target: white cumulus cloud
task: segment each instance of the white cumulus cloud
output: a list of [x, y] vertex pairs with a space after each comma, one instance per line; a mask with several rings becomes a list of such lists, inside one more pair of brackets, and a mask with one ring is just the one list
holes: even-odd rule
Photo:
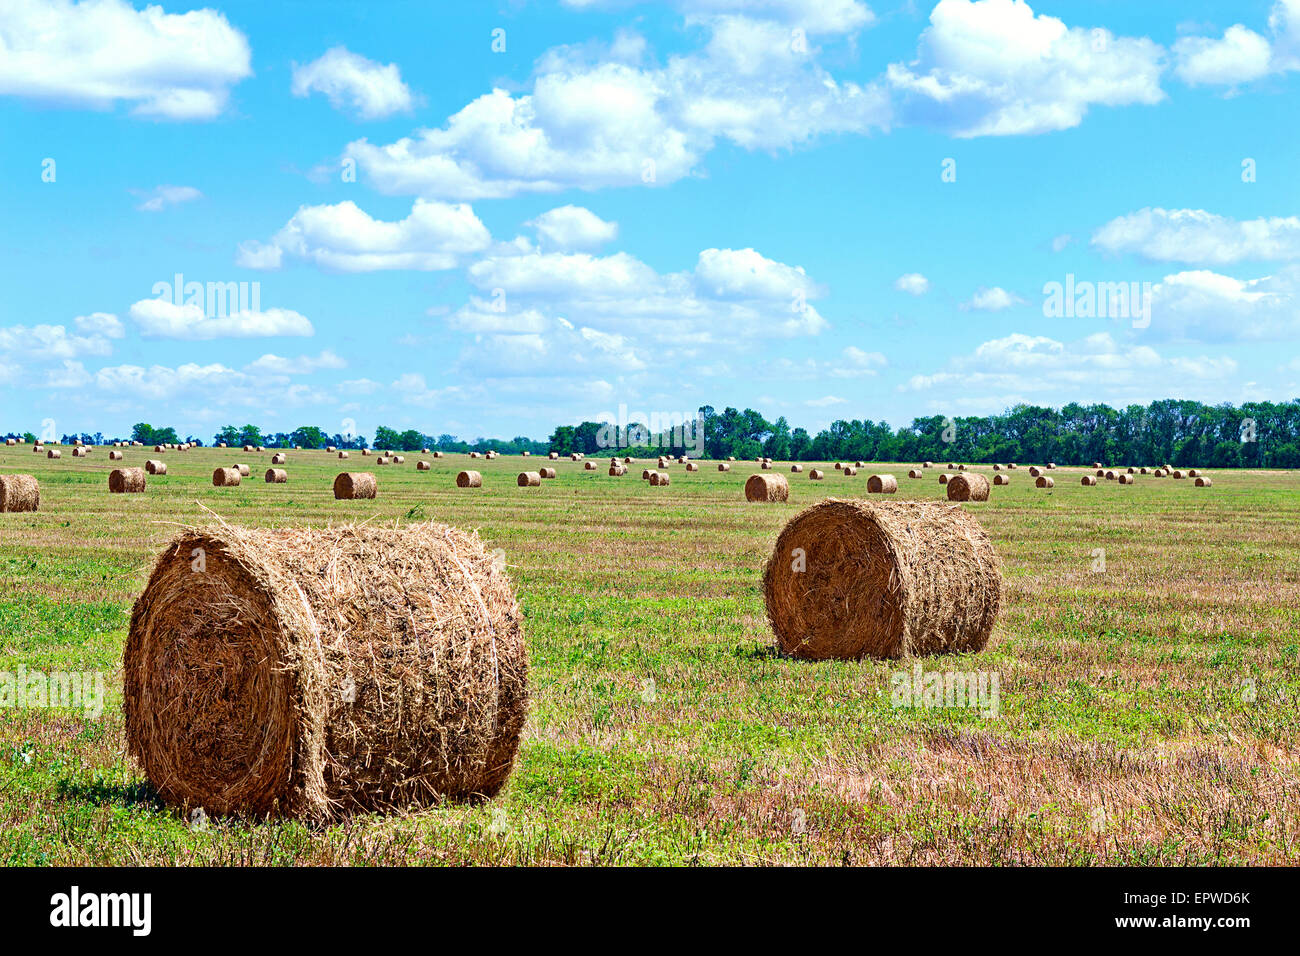
[[314, 92], [324, 93], [335, 108], [349, 110], [362, 119], [380, 119], [399, 112], [409, 112], [414, 104], [411, 91], [401, 79], [399, 67], [394, 63], [382, 65], [339, 46], [331, 49], [317, 59], [307, 64], [294, 66], [291, 89], [294, 96], [305, 97]]

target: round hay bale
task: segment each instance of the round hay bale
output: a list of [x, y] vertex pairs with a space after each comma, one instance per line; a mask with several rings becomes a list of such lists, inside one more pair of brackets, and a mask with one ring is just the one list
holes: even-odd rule
[[642, 480], [649, 481], [652, 475], [652, 471], [649, 469], [643, 469], [642, 476], [641, 475]]
[[584, 470], [591, 471], [597, 470], [597, 464], [593, 461], [586, 461], [584, 464]]
[[437, 451], [433, 452], [433, 458], [440, 458], [444, 457], [444, 453], [441, 451]]
[[657, 468], [664, 468], [668, 467], [668, 459], [662, 456], [657, 459]]
[[1116, 472], [1112, 470], [1107, 470], [1105, 473], [1106, 480], [1116, 480], [1118, 476]]
[[238, 470], [239, 475], [242, 477], [249, 477], [251, 474], [251, 469], [249, 465], [245, 464], [237, 464], [232, 467]]
[[213, 486], [218, 487], [238, 486], [241, 482], [243, 474], [238, 467], [218, 467], [213, 471], [212, 482]]
[[868, 477], [867, 488], [869, 494], [889, 494], [896, 493], [898, 486], [896, 478], [890, 474], [878, 474]]
[[966, 465], [964, 464], [960, 464], [956, 467], [958, 471], [965, 471], [966, 469]]
[[362, 456], [370, 456], [372, 453], [371, 449], [367, 448], [362, 448], [361, 451]]
[[376, 465], [382, 466], [386, 466], [390, 464], [391, 460], [389, 457], [381, 455], [376, 458]]
[[1124, 471], [1130, 475], [1136, 474], [1136, 469], [1133, 467], [1129, 467]]
[[6, 438], [6, 446], [15, 446], [17, 443], [15, 439], [11, 438]]
[[41, 444], [37, 444], [33, 446], [33, 453], [39, 454], [45, 451], [45, 449]]
[[77, 446], [72, 449], [72, 453], [73, 457], [86, 457], [88, 454], [88, 449], [83, 446]]
[[1008, 470], [1016, 470], [1018, 467], [1017, 463], [1013, 462], [1009, 462], [1006, 466]]
[[842, 470], [844, 465], [840, 462], [834, 462], [834, 470]]
[[622, 461], [626, 464], [628, 464], [632, 463], [633, 459], [629, 456], [625, 456]]
[[731, 469], [731, 465], [726, 462], [720, 462], [717, 466], [718, 472], [729, 472]]
[[1001, 465], [997, 463], [994, 463], [992, 467], [994, 471], [1000, 471], [1001, 469]]
[[923, 471], [919, 469], [910, 469], [907, 476], [911, 479], [919, 479], [923, 477]]
[[470, 471], [468, 470], [459, 472], [456, 478], [456, 484], [458, 488], [477, 488], [482, 486], [482, 475], [477, 471]]
[[[496, 794], [509, 776], [527, 714], [527, 655], [520, 610], [505, 572], [475, 534], [433, 522], [394, 528], [364, 526], [267, 530], [224, 526], [183, 531], [165, 547], [133, 612], [123, 663], [127, 746], [165, 802], [187, 808], [201, 805], [210, 813], [336, 819], [353, 812], [389, 811]], [[205, 574], [191, 572], [192, 553], [205, 554]]]
[[1140, 468], [1139, 473], [1142, 475], [1146, 475], [1149, 473], [1149, 469], [1145, 466]]
[[793, 473], [801, 473], [803, 470], [803, 466], [800, 464], [792, 464], [790, 470]]
[[669, 473], [665, 471], [656, 471], [652, 473], [649, 481], [650, 485], [656, 487], [667, 486], [671, 484], [671, 479]]
[[1042, 470], [1035, 466], [1031, 466], [1029, 469], [1029, 473], [1030, 477], [1037, 478], [1042, 474]]
[[[155, 453], [161, 453], [166, 450], [165, 446], [160, 444], [156, 444], [153, 449]], [[252, 450], [246, 447], [245, 450]]]
[[1195, 487], [1212, 487], [1212, 480], [1210, 477], [1202, 475], [1197, 477], [1195, 480]]
[[1086, 486], [1094, 486], [1098, 483], [1096, 477], [1091, 475], [1084, 475], [1081, 479], [1081, 485]]
[[390, 456], [392, 462], [396, 464], [404, 464], [404, 456], [399, 455], [395, 456]]
[[782, 651], [806, 659], [891, 658], [983, 650], [998, 616], [1003, 591], [998, 559], [987, 533], [964, 509], [940, 502], [854, 501], [828, 499], [800, 513], [783, 528], [766, 568], [763, 583], [768, 616]]
[[941, 485], [946, 485], [949, 480], [949, 476], [945, 473], [941, 473], [938, 477], [938, 483]]
[[999, 474], [994, 476], [993, 485], [1000, 486], [1009, 485], [1010, 481], [1009, 476]]
[[1172, 472], [1172, 477], [1177, 480], [1178, 479], [1182, 479], [1186, 477], [1185, 473], [1181, 470], [1176, 470]]
[[856, 468], [852, 466], [845, 466], [841, 469], [843, 475], [849, 477], [856, 476], [857, 472]]
[[246, 453], [252, 453], [256, 451], [256, 446], [250, 444], [246, 444], [242, 446], [242, 450]]
[[728, 462], [733, 462], [736, 460], [735, 456], [728, 456], [727, 459]]
[[265, 483], [287, 483], [288, 478], [287, 471], [283, 469], [271, 468], [265, 472]]
[[281, 465], [287, 463], [287, 456], [282, 453], [277, 453], [272, 456], [271, 463], [273, 465]]
[[1201, 476], [1201, 472], [1197, 469], [1188, 469], [1187, 474], [1188, 478], [1195, 478]]
[[[522, 457], [530, 457], [532, 452], [525, 450], [520, 453]], [[426, 452], [427, 454], [427, 449]]]
[[699, 466], [696, 462], [688, 461], [684, 463], [686, 472], [699, 472]]
[[145, 470], [137, 467], [115, 469], [110, 472], [108, 484], [111, 493], [143, 493], [146, 489], [147, 478]]
[[1036, 478], [1035, 485], [1038, 488], [1054, 488], [1054, 478], [1047, 476], [1041, 475]]
[[988, 478], [982, 474], [972, 473], [964, 473], [954, 476], [947, 484], [947, 496], [950, 501], [987, 501], [989, 497], [990, 485]]
[[334, 496], [336, 500], [365, 499], [374, 499], [377, 494], [377, 480], [373, 473], [358, 473], [344, 472], [337, 475], [333, 484]]
[[1105, 469], [1097, 469], [1095, 472], [1095, 477], [1100, 478], [1105, 478]]
[[763, 461], [760, 466], [762, 470], [770, 470], [772, 467], [772, 463], [767, 461]]
[[166, 463], [160, 460], [146, 460], [144, 468], [147, 473], [153, 475], [164, 475], [168, 472]]
[[124, 456], [121, 451], [114, 450], [109, 452], [109, 460], [122, 460]]
[[57, 449], [51, 449], [47, 451], [47, 459], [57, 459], [61, 458], [61, 451]]
[[0, 475], [0, 513], [34, 512], [39, 510], [39, 482], [34, 476], [23, 474]]
[[1125, 473], [1121, 473], [1118, 478], [1118, 484], [1124, 485], [1133, 484], [1134, 482], [1134, 476]]
[[[324, 450], [328, 453], [333, 453], [338, 450], [336, 446], [332, 445], [327, 445]], [[226, 447], [225, 443], [221, 443], [219, 447]]]
[[855, 461], [854, 466], [852, 466], [856, 469], [860, 469], [866, 466], [863, 461]]
[[609, 466], [608, 473], [609, 477], [620, 477], [626, 474], [627, 470], [626, 467], [621, 464], [614, 464]]
[[1053, 470], [1057, 468], [1056, 462], [1048, 462], [1045, 467], [1050, 470]]
[[550, 467], [543, 467], [539, 469], [540, 476], [544, 479], [555, 479], [557, 476], [557, 469]]
[[538, 472], [527, 471], [518, 474], [517, 479], [517, 485], [520, 487], [540, 487], [542, 480]]
[[749, 477], [744, 488], [746, 499], [751, 502], [786, 502], [789, 497], [789, 488], [787, 480], [782, 474], [754, 474]]
[[1094, 469], [1101, 469], [1104, 467], [1100, 461], [1094, 461], [1091, 467]]
[[934, 467], [934, 463], [931, 461], [925, 461], [922, 465], [923, 468], [930, 468]]
[[431, 464], [427, 461], [423, 460], [419, 460], [416, 464], [417, 471], [427, 471], [431, 469]]
[[574, 452], [570, 454], [571, 461], [577, 461], [581, 460], [581, 453]]
[[550, 451], [548, 457], [551, 460], [555, 460], [559, 458], [558, 452]]
[[346, 451], [338, 451], [337, 456], [339, 460], [345, 460], [349, 458], [349, 453]]

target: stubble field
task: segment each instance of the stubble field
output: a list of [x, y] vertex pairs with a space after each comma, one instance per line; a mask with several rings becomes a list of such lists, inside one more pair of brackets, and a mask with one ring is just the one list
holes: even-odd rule
[[[1212, 489], [1168, 478], [1080, 487], [1081, 469], [1058, 468], [1054, 490], [1035, 490], [1023, 464], [987, 503], [966, 504], [989, 531], [1004, 566], [1004, 611], [984, 652], [921, 660], [925, 671], [985, 671], [999, 676], [998, 715], [962, 708], [894, 707], [890, 677], [914, 662], [804, 662], [775, 654], [759, 581], [778, 531], [797, 511], [826, 497], [865, 497], [868, 474], [894, 473], [901, 498], [943, 498], [937, 468], [908, 480], [909, 463], [871, 466], [848, 478], [829, 468], [824, 482], [791, 473], [788, 504], [747, 504], [741, 488], [759, 465], [737, 461], [729, 474], [704, 461], [696, 474], [672, 464], [670, 487], [650, 488], [637, 461], [621, 479], [564, 459], [541, 488], [516, 488], [515, 475], [539, 459], [446, 457], [417, 473], [415, 452], [401, 465], [378, 466], [355, 451], [346, 463], [325, 452], [288, 451], [288, 484], [263, 483], [272, 452], [127, 450], [125, 462], [110, 464], [102, 447], [85, 459], [48, 460], [26, 446], [0, 449], [0, 473], [33, 473], [42, 482], [39, 513], [0, 515], [0, 671], [104, 671], [108, 693], [102, 717], [48, 709], [0, 708], [0, 861], [9, 864], [1097, 864], [1294, 864], [1300, 860], [1300, 484], [1295, 472], [1214, 472]], [[179, 524], [212, 521], [205, 507], [231, 523], [266, 526], [435, 520], [478, 530], [490, 548], [502, 548], [525, 618], [531, 661], [531, 714], [511, 780], [497, 800], [394, 816], [361, 816], [324, 829], [286, 821], [209, 820], [197, 825], [162, 806], [126, 753], [121, 706], [121, 657], [130, 611], [157, 553]], [[161, 457], [169, 467], [142, 495], [109, 495], [107, 471]], [[374, 471], [380, 486], [375, 501], [334, 501], [331, 480], [341, 470]], [[254, 473], [237, 488], [212, 488], [212, 468], [245, 460]], [[484, 473], [482, 489], [456, 489], [454, 474], [469, 466]]]

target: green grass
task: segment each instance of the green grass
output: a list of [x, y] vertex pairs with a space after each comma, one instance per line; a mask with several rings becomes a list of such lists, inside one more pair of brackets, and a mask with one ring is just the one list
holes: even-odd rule
[[[1081, 488], [1076, 470], [1058, 469], [1055, 490], [1036, 491], [1023, 468], [988, 503], [967, 505], [987, 528], [1004, 563], [1004, 612], [985, 651], [923, 662], [927, 670], [992, 670], [1000, 675], [1000, 714], [989, 719], [966, 709], [898, 709], [890, 704], [891, 662], [797, 662], [773, 654], [758, 577], [781, 525], [800, 509], [828, 495], [861, 496], [873, 470], [898, 475], [901, 497], [940, 498], [937, 471], [909, 481], [905, 465], [869, 466], [856, 477], [792, 475], [789, 504], [747, 505], [740, 490], [755, 464], [689, 473], [674, 464], [672, 486], [651, 489], [634, 470], [617, 480], [563, 460], [558, 478], [535, 490], [515, 487], [520, 458], [475, 462], [485, 487], [459, 491], [452, 480], [467, 458], [438, 459], [429, 473], [367, 460], [291, 451], [286, 486], [261, 482], [271, 456], [209, 449], [164, 453], [170, 469], [139, 496], [108, 495], [106, 451], [54, 462], [11, 447], [0, 451], [0, 472], [34, 472], [43, 485], [40, 513], [0, 515], [0, 669], [105, 671], [109, 698], [102, 718], [49, 710], [0, 710], [0, 861], [12, 864], [577, 864], [802, 863], [1295, 864], [1300, 857], [1300, 706], [1300, 483], [1293, 472], [1217, 472], [1211, 490], [1167, 478]], [[448, 805], [397, 817], [362, 816], [328, 828], [234, 819], [193, 824], [161, 805], [124, 750], [120, 661], [130, 610], [156, 553], [178, 524], [208, 521], [207, 507], [230, 521], [278, 527], [364, 519], [398, 523], [429, 518], [479, 530], [489, 547], [502, 547], [524, 611], [531, 658], [531, 715], [514, 773], [498, 799], [480, 806]], [[381, 490], [376, 501], [334, 502], [331, 478], [343, 469], [375, 471]], [[213, 467], [247, 460], [255, 474], [237, 488], [211, 488]], [[1106, 549], [1106, 572], [1093, 573], [1093, 549]], [[157, 455], [129, 449], [128, 466]]]

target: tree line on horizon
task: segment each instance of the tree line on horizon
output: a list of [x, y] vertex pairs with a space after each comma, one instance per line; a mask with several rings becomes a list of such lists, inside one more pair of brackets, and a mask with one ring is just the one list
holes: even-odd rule
[[[1181, 467], [1245, 467], [1300, 468], [1300, 401], [1209, 405], [1193, 400], [1168, 399], [1116, 409], [1104, 404], [1068, 404], [1059, 409], [1020, 404], [997, 416], [924, 416], [896, 429], [883, 421], [839, 420], [814, 435], [780, 417], [770, 422], [754, 409], [700, 407], [695, 421], [653, 435], [643, 426], [590, 421], [557, 426], [546, 442], [527, 438], [462, 440], [451, 434], [431, 435], [379, 425], [372, 447], [363, 435], [330, 434], [316, 426], [302, 426], [290, 432], [263, 432], [257, 425], [222, 426], [209, 443], [229, 446], [374, 448], [412, 451], [428, 448], [454, 453], [495, 451], [505, 454], [614, 454], [644, 457], [667, 454], [712, 458], [797, 460], [950, 461], [991, 463], [1017, 461], [1074, 464], [1096, 461], [1118, 465], [1169, 463]], [[194, 436], [179, 437], [174, 428], [137, 423], [128, 439], [146, 444], [210, 444]], [[105, 444], [120, 439], [82, 433], [62, 435], [63, 443]], [[35, 442], [34, 433], [11, 433], [5, 436]]]

